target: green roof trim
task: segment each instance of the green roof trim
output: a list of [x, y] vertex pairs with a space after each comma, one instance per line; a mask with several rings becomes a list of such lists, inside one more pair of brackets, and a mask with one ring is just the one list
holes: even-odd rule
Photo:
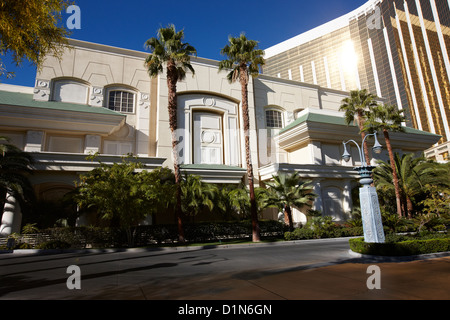
[[[347, 125], [345, 121], [344, 117], [341, 117], [321, 114], [308, 112], [297, 119], [281, 130], [279, 131], [278, 135], [279, 135], [295, 127], [304, 122], [317, 122], [322, 123], [340, 125], [345, 126], [349, 126], [351, 127], [356, 125], [352, 124]], [[405, 129], [405, 133], [417, 134], [435, 136], [440, 136], [440, 135], [408, 127], [402, 127]]]
[[[314, 122], [326, 123], [330, 124], [343, 125], [347, 126], [345, 119], [340, 117], [329, 115], [320, 114], [308, 112], [278, 132], [280, 134], [292, 128], [293, 128], [302, 123], [307, 121]], [[352, 124], [348, 125], [351, 126], [355, 126]]]
[[0, 105], [6, 105], [28, 107], [46, 109], [65, 111], [70, 111], [90, 113], [111, 115], [126, 117], [122, 114], [104, 107], [93, 107], [88, 105], [71, 103], [60, 102], [52, 101], [40, 101], [34, 100], [32, 94], [4, 91], [0, 91]]
[[190, 169], [209, 170], [220, 170], [239, 171], [246, 171], [246, 169], [241, 167], [225, 165], [213, 164], [186, 164], [184, 165], [180, 165], [181, 170], [182, 169]]

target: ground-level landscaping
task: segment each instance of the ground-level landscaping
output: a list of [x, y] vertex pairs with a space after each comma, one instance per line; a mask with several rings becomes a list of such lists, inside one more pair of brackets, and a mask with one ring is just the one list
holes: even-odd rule
[[[24, 231], [21, 235], [13, 234], [9, 239], [14, 239], [14, 243], [4, 243], [0, 249], [72, 249], [105, 248], [150, 247], [172, 246], [219, 245], [241, 244], [251, 241], [251, 220], [226, 222], [205, 222], [185, 225], [186, 235], [186, 243], [178, 243], [177, 225], [158, 225], [140, 226], [132, 229], [133, 243], [129, 243], [129, 235], [126, 229], [106, 227], [78, 227], [50, 228], [40, 231], [31, 225], [24, 226]], [[397, 231], [406, 229], [403, 222], [385, 226], [386, 242], [382, 244], [364, 242], [363, 231], [357, 218], [349, 221], [345, 224], [333, 222], [330, 217], [317, 216], [312, 218], [305, 224], [291, 231], [285, 223], [280, 221], [266, 220], [260, 221], [262, 242], [285, 241], [348, 237], [351, 250], [358, 253], [372, 255], [397, 256], [414, 255], [450, 251], [450, 235], [446, 232], [448, 220], [439, 220], [437, 224], [431, 224], [418, 231], [419, 224], [410, 223], [406, 233]]]
[[393, 256], [407, 256], [450, 251], [450, 236], [448, 233], [424, 232], [424, 233], [400, 235], [396, 234], [388, 234], [385, 243], [370, 243], [364, 242], [364, 238], [353, 238], [349, 240], [351, 250], [358, 253], [370, 255]]

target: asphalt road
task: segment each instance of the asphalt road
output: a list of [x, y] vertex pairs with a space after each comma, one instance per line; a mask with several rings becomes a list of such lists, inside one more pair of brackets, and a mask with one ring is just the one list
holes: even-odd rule
[[[93, 251], [42, 255], [18, 253], [0, 255], [0, 299], [130, 299], [143, 294], [140, 289], [144, 285], [162, 289], [160, 296], [152, 290], [152, 298], [164, 299], [170, 296], [170, 288], [199, 279], [209, 279], [226, 276], [245, 278], [252, 277], [261, 272], [270, 272], [302, 266], [325, 265], [350, 259], [349, 253], [348, 239], [331, 240], [278, 243], [182, 248], [167, 248], [163, 250], [130, 249], [121, 252], [92, 250]], [[67, 279], [74, 274], [66, 269], [72, 265], [79, 266], [81, 289], [68, 290]], [[77, 279], [71, 278], [73, 284]]]
[[[11, 254], [0, 254], [0, 300], [186, 300], [243, 299], [262, 300], [289, 299], [421, 299], [425, 297], [444, 299], [449, 297], [449, 271], [450, 259], [446, 257], [437, 260], [394, 263], [388, 261], [366, 260], [351, 254], [349, 250], [348, 239], [325, 239], [292, 242], [205, 247], [175, 248], [156, 250], [134, 249], [119, 251], [90, 251], [42, 255], [17, 253]], [[367, 267], [374, 264], [380, 265], [382, 272], [382, 290], [370, 290], [367, 286]]]

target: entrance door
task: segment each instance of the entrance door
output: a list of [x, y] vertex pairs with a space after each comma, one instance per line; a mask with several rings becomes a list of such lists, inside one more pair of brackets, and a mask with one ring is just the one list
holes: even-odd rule
[[194, 112], [194, 132], [193, 136], [194, 162], [196, 164], [223, 164], [223, 149], [222, 126], [222, 117], [217, 114], [205, 112]]

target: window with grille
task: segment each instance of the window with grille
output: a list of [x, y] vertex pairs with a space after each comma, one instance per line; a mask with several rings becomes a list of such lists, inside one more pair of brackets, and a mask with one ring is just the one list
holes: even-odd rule
[[280, 111], [274, 110], [267, 110], [266, 113], [266, 127], [269, 128], [282, 128], [282, 115]]
[[126, 113], [133, 113], [134, 111], [134, 94], [130, 92], [122, 91], [110, 91], [109, 93], [108, 108], [115, 111]]

